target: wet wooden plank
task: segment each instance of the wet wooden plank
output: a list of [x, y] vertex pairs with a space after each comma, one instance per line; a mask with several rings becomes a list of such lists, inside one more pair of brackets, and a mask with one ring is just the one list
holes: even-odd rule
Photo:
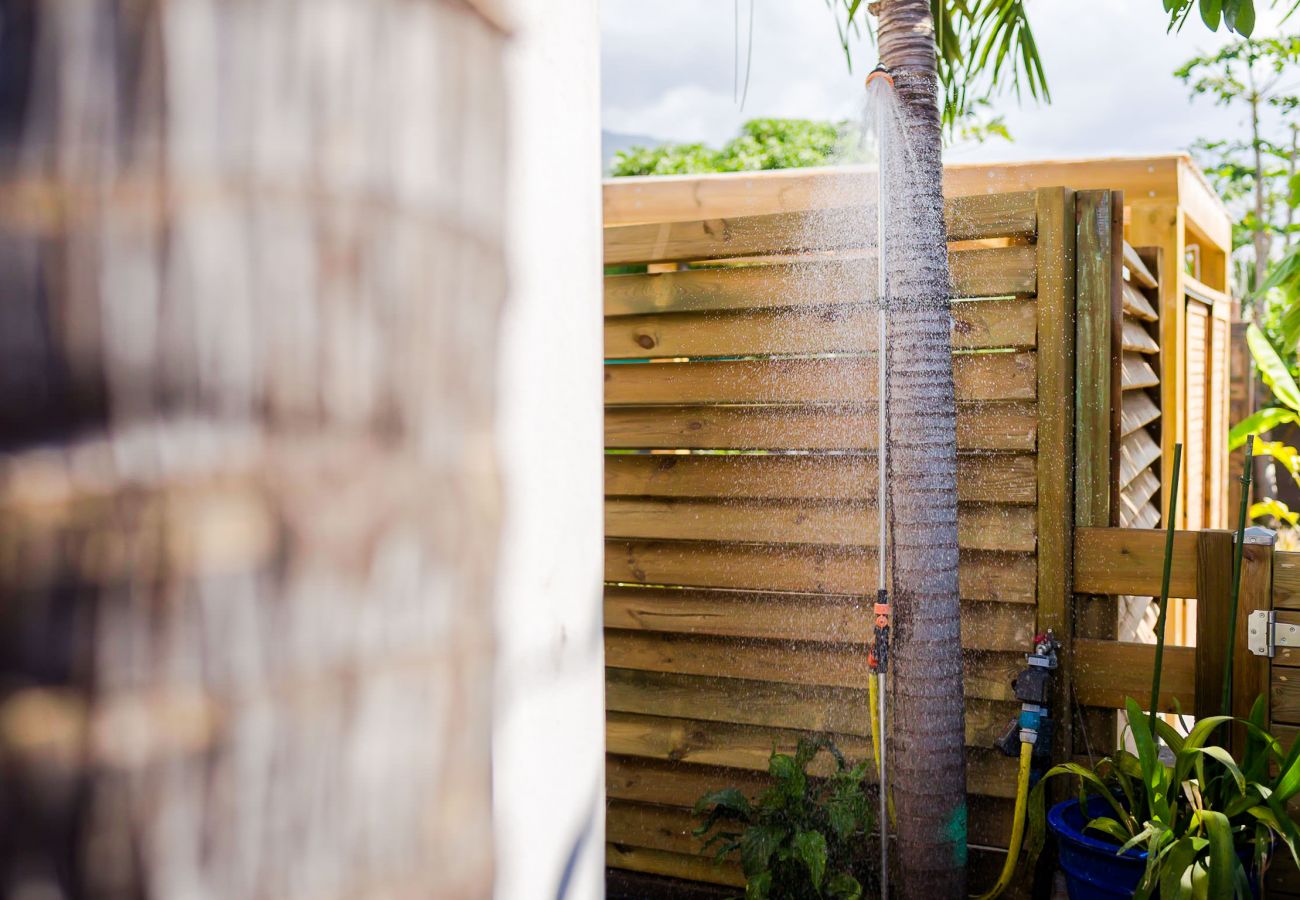
[[[876, 433], [874, 413], [787, 406], [745, 407], [685, 406], [609, 408], [605, 417], [605, 439], [606, 447], [640, 449], [817, 450], [874, 450]], [[1022, 402], [999, 402], [978, 404], [959, 404], [956, 427], [959, 451], [1034, 451], [1037, 447], [1038, 418], [1035, 404]]]
[[1120, 483], [1122, 489], [1128, 486], [1142, 471], [1146, 469], [1162, 455], [1160, 447], [1145, 429], [1139, 429], [1122, 438], [1120, 452]]
[[[605, 502], [605, 536], [611, 538], [829, 545], [851, 547], [873, 547], [879, 542], [876, 505], [852, 501], [822, 501], [714, 500], [613, 497]], [[1036, 545], [1036, 513], [1028, 506], [968, 505], [961, 510], [958, 522], [958, 543], [963, 549], [1020, 552], [1034, 552]]]
[[[606, 715], [606, 743], [609, 754], [646, 759], [701, 764], [766, 772], [771, 752], [793, 752], [799, 738], [812, 734], [795, 730], [614, 712]], [[1015, 797], [1016, 761], [995, 751], [967, 747], [967, 785], [971, 793], [987, 796]], [[838, 748], [850, 759], [867, 759], [872, 754], [870, 740], [861, 736], [831, 734]], [[832, 763], [824, 756], [809, 765], [810, 774], [830, 775]], [[873, 781], [874, 772], [868, 771], [867, 781]]]
[[[764, 356], [786, 354], [866, 353], [877, 347], [878, 311], [862, 304], [781, 310], [763, 309], [734, 312], [631, 315], [604, 319], [604, 351], [606, 359], [624, 359]], [[1024, 299], [966, 300], [952, 304], [952, 342], [957, 351], [999, 348], [1032, 349], [1037, 342], [1034, 301]]]
[[[604, 366], [605, 399], [606, 405], [800, 403], [860, 406], [877, 401], [878, 372], [875, 355], [827, 359], [742, 360], [617, 364]], [[1036, 361], [1034, 353], [955, 354], [953, 361], [956, 397], [961, 402], [1032, 400], [1036, 397]]]
[[1123, 248], [1124, 264], [1128, 270], [1131, 280], [1140, 286], [1146, 288], [1157, 288], [1157, 282], [1154, 276], [1133, 247], [1126, 241]]
[[1125, 318], [1123, 325], [1122, 339], [1124, 351], [1133, 351], [1146, 354], [1154, 354], [1159, 352], [1159, 344], [1144, 327], [1132, 318]]
[[[864, 285], [873, 284], [874, 261], [858, 259], [808, 259], [791, 262], [721, 266], [661, 273], [606, 276], [604, 284], [604, 315], [621, 316], [672, 313], [701, 313], [832, 305], [859, 305], [864, 300]], [[1036, 263], [1033, 247], [1014, 247], [954, 250], [948, 253], [955, 297], [1032, 296], [1036, 291]]]
[[[817, 603], [772, 600], [768, 602], [718, 600], [719, 592], [622, 588], [607, 588], [605, 598], [606, 629], [605, 636], [606, 664], [611, 667], [680, 674], [768, 680], [776, 673], [788, 684], [867, 689], [869, 676], [863, 657], [870, 638], [869, 614], [862, 605], [831, 601], [823, 602], [824, 619], [817, 620]], [[967, 698], [1006, 701], [1015, 699], [1009, 682], [1023, 665], [1024, 631], [1028, 616], [1011, 606], [995, 612], [987, 630], [978, 622], [968, 628], [971, 638], [964, 659]], [[991, 605], [966, 604], [972, 614], [985, 613]], [[1003, 650], [980, 649], [980, 645], [997, 643], [1012, 648]]]
[[[874, 495], [877, 463], [874, 455], [746, 455], [610, 454], [605, 457], [605, 496], [632, 496], [803, 499], [833, 500]], [[1033, 504], [1036, 494], [1035, 458], [1030, 455], [998, 454], [963, 454], [958, 456], [958, 493], [960, 502]]]
[[[618, 265], [720, 259], [843, 249], [861, 246], [862, 236], [842, 233], [837, 229], [815, 228], [816, 221], [830, 213], [783, 212], [753, 216], [740, 216], [700, 220], [612, 226], [604, 228], [604, 265]], [[944, 205], [949, 241], [1004, 237], [1033, 238], [1036, 221], [1033, 191], [949, 199]]]
[[[838, 548], [745, 544], [726, 544], [692, 541], [645, 541], [611, 540], [605, 544], [605, 579], [614, 583], [687, 586], [766, 591], [791, 591], [875, 595], [875, 551]], [[1010, 603], [1033, 603], [1036, 595], [1033, 556], [962, 551], [959, 572], [961, 596], [966, 599]]]
[[1124, 352], [1122, 360], [1122, 382], [1124, 391], [1129, 391], [1158, 386], [1161, 380], [1148, 361], [1140, 354], [1129, 352]]

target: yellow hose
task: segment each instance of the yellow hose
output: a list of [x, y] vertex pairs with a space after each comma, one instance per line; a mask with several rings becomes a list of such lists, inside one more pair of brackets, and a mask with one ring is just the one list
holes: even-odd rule
[[[879, 696], [879, 683], [882, 677], [877, 673], [870, 673], [869, 678], [869, 703], [871, 708], [870, 721], [870, 730], [874, 761], [877, 774], [880, 770], [881, 758], [881, 742], [879, 733], [879, 719], [877, 715]], [[888, 813], [891, 825], [896, 827], [896, 818], [891, 796], [887, 797]]]
[[1017, 790], [1010, 844], [1001, 874], [993, 887], [986, 893], [978, 896], [977, 900], [991, 900], [1000, 896], [1012, 882], [1022, 844], [1025, 824], [1033, 748], [1033, 744], [1022, 741], [1020, 751]]

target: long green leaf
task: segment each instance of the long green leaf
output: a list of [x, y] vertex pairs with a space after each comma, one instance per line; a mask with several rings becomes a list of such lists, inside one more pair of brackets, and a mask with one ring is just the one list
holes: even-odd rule
[[1248, 436], [1252, 434], [1262, 434], [1281, 424], [1300, 422], [1300, 414], [1293, 410], [1282, 407], [1267, 407], [1253, 413], [1233, 427], [1229, 433], [1229, 451], [1234, 450], [1244, 445]]
[[1197, 748], [1196, 752], [1212, 758], [1222, 766], [1231, 776], [1241, 794], [1246, 792], [1246, 781], [1244, 776], [1230, 754], [1221, 747], [1215, 746]]
[[1242, 865], [1236, 855], [1231, 826], [1226, 816], [1213, 810], [1205, 810], [1201, 814], [1209, 841], [1209, 896], [1215, 898], [1228, 898], [1234, 896], [1235, 884], [1235, 871]]
[[1247, 329], [1247, 342], [1262, 378], [1272, 391], [1276, 399], [1290, 409], [1300, 412], [1300, 388], [1296, 384], [1287, 367], [1265, 335], [1253, 322]]
[[[1165, 823], [1172, 824], [1168, 793], [1169, 772], [1160, 760], [1152, 731], [1135, 724], [1131, 733], [1138, 750], [1138, 757], [1142, 767], [1143, 781], [1146, 788], [1146, 798], [1151, 816]], [[1137, 702], [1131, 698], [1126, 698], [1126, 709], [1131, 723], [1142, 722], [1144, 718], [1143, 711]]]

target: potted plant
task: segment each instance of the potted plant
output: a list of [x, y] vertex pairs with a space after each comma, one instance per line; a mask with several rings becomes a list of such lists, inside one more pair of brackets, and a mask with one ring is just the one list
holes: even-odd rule
[[[1246, 724], [1247, 744], [1240, 762], [1213, 739], [1233, 720], [1223, 715], [1200, 719], [1185, 737], [1167, 723], [1144, 713], [1137, 702], [1128, 698], [1126, 705], [1136, 755], [1121, 749], [1090, 767], [1069, 762], [1051, 769], [1038, 784], [1031, 799], [1030, 860], [1042, 846], [1044, 785], [1052, 778], [1069, 775], [1078, 779], [1079, 797], [1056, 805], [1046, 817], [1046, 824], [1057, 839], [1071, 900], [1094, 897], [1247, 898], [1257, 894], [1259, 881], [1277, 845], [1285, 846], [1299, 864], [1300, 830], [1287, 814], [1286, 803], [1300, 791], [1300, 740], [1285, 755], [1278, 741], [1267, 731], [1264, 703], [1257, 701]], [[1157, 738], [1169, 748], [1173, 761], [1162, 760]]]
[[[705, 819], [693, 834], [704, 839], [705, 848], [715, 847], [718, 861], [738, 851], [746, 882], [745, 900], [858, 900], [875, 887], [875, 875], [868, 862], [874, 818], [864, 783], [868, 762], [850, 765], [829, 738], [800, 739], [794, 755], [772, 752], [768, 770], [773, 782], [754, 803], [735, 787], [708, 793], [696, 803], [695, 812]], [[835, 767], [828, 778], [809, 777], [808, 766], [823, 748], [832, 755]]]

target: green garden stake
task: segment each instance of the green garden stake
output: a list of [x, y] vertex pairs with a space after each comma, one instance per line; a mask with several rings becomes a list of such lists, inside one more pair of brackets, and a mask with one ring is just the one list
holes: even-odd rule
[[1163, 566], [1161, 593], [1159, 599], [1159, 610], [1156, 628], [1156, 645], [1151, 700], [1149, 709], [1150, 731], [1154, 739], [1156, 732], [1155, 724], [1159, 708], [1159, 695], [1165, 639], [1167, 607], [1170, 585], [1173, 550], [1176, 527], [1176, 517], [1183, 445], [1176, 442], [1172, 465], [1172, 482], [1166, 524], [1167, 524]]

